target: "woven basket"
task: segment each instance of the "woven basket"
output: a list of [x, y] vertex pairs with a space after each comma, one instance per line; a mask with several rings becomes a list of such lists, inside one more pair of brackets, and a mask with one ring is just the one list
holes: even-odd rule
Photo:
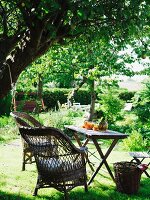
[[115, 178], [116, 182], [117, 189], [120, 193], [121, 192], [128, 194], [136, 194], [138, 192], [140, 184], [140, 180], [142, 172], [137, 166], [137, 164], [132, 162], [116, 162], [118, 163], [114, 163]]

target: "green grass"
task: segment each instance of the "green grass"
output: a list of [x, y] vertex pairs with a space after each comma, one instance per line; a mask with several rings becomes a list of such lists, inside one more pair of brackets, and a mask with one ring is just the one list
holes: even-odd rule
[[[3, 200], [33, 200], [31, 199], [38, 200], [63, 200], [63, 194], [52, 188], [43, 189], [39, 190], [39, 194], [37, 197], [33, 197], [32, 195], [36, 181], [37, 176], [36, 169], [34, 164], [26, 166], [26, 171], [21, 171], [22, 159], [22, 149], [20, 137], [12, 142], [7, 144], [0, 144], [0, 175], [1, 173], [0, 182], [0, 199]], [[106, 200], [146, 200], [150, 199], [150, 179], [143, 174], [142, 176], [140, 188], [138, 194], [134, 195], [129, 195], [117, 192], [116, 187], [114, 183], [111, 179], [109, 175], [102, 169], [89, 187], [89, 190], [86, 194], [83, 187], [77, 187], [70, 191], [70, 200], [101, 200], [99, 199]], [[130, 159], [127, 152], [120, 151], [120, 147], [118, 145], [112, 153], [108, 160], [109, 163], [112, 169], [113, 167], [113, 163], [119, 161], [126, 161]], [[91, 175], [90, 171], [88, 166], [88, 177], [92, 176]], [[90, 145], [90, 149], [94, 150], [94, 146]], [[92, 161], [96, 161], [95, 159]]]
[[[26, 171], [21, 171], [22, 163], [22, 151], [21, 140], [17, 130], [16, 126], [11, 118], [6, 118], [2, 117], [4, 118], [0, 118], [0, 200], [59, 200], [63, 199], [63, 194], [56, 190], [52, 188], [43, 189], [39, 190], [39, 194], [37, 197], [33, 197], [32, 194], [36, 183], [37, 175], [36, 168], [34, 164], [26, 166]], [[89, 190], [86, 194], [83, 187], [77, 187], [70, 191], [70, 200], [130, 200], [146, 200], [150, 199], [150, 179], [145, 176], [145, 174], [142, 175], [140, 188], [138, 194], [134, 195], [129, 195], [117, 192], [115, 184], [112, 180], [104, 167], [96, 177], [92, 183], [89, 187]], [[69, 124], [74, 123], [80, 125], [82, 125], [84, 118], [78, 117], [79, 116], [74, 117], [74, 113], [70, 112], [68, 117], [64, 112], [60, 113], [56, 112], [52, 113], [41, 114], [35, 117], [45, 125], [48, 126], [54, 126], [58, 128], [62, 128], [65, 124]], [[123, 151], [124, 144], [120, 142], [115, 148], [109, 157], [108, 162], [113, 171], [113, 163], [120, 161], [128, 161], [131, 159], [128, 154], [128, 152]], [[103, 151], [105, 152], [107, 147], [110, 145], [110, 142], [106, 142], [102, 144], [104, 148]], [[91, 176], [91, 170], [87, 164], [87, 170], [88, 178], [92, 177]], [[95, 151], [94, 145], [90, 144], [89, 146], [91, 151]], [[98, 161], [91, 157], [90, 158], [98, 167]], [[96, 152], [94, 155], [98, 156]]]

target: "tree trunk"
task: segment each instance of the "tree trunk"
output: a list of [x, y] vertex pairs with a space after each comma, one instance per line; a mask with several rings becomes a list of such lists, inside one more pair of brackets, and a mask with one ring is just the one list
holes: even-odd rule
[[43, 99], [42, 98], [43, 90], [43, 83], [41, 74], [38, 74], [38, 88], [37, 95], [39, 100]]
[[[38, 88], [37, 92], [38, 100], [39, 100], [43, 110], [45, 110], [45, 107], [43, 99], [43, 78], [41, 74], [38, 74]], [[37, 109], [39, 112], [38, 108], [39, 110], [39, 104]]]
[[78, 90], [82, 87], [85, 82], [86, 84], [87, 78], [85, 77], [83, 77], [83, 79], [78, 86], [74, 89], [73, 90], [71, 93], [71, 94], [68, 95], [67, 104], [68, 102], [68, 107], [72, 106], [73, 105], [74, 97]]
[[92, 80], [90, 85], [91, 93], [91, 100], [90, 111], [88, 120], [90, 121], [94, 120], [93, 119], [95, 108], [95, 104], [96, 96], [95, 92], [94, 88], [95, 90], [95, 85], [94, 80]]
[[[3, 98], [8, 92], [11, 88], [12, 83], [15, 84], [19, 76], [24, 69], [38, 57], [44, 53], [45, 52], [46, 52], [49, 47], [49, 45], [45, 45], [44, 48], [42, 48], [37, 51], [36, 50], [34, 51], [30, 45], [31, 44], [26, 44], [26, 46], [23, 50], [18, 48], [14, 57], [14, 60], [8, 59], [7, 62], [5, 62], [3, 69], [2, 75], [0, 77], [0, 98]], [[33, 52], [35, 53], [32, 53]]]

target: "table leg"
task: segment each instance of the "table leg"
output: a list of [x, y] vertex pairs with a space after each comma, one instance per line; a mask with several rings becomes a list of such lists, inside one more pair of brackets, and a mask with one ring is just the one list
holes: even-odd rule
[[[87, 137], [86, 141], [83, 143], [85, 144], [82, 144], [79, 138], [77, 133], [75, 132], [74, 131], [74, 136], [77, 142], [80, 147], [84, 147], [88, 144], [89, 140]], [[88, 157], [88, 155], [86, 155], [86, 158], [89, 165], [92, 171], [94, 171], [94, 169]]]
[[82, 146], [82, 144], [79, 138], [77, 133], [75, 131], [74, 133], [74, 137], [80, 147]]
[[118, 141], [118, 139], [114, 139], [112, 143], [105, 154], [105, 156], [103, 153], [96, 139], [92, 138], [94, 139], [92, 139], [94, 144], [95, 144], [97, 150], [102, 160], [98, 167], [92, 176], [89, 182], [88, 183], [89, 186], [93, 180], [94, 179], [96, 175], [99, 171], [103, 164], [105, 164], [106, 167], [108, 171], [114, 182], [115, 182], [115, 179], [113, 174], [112, 171], [111, 171], [109, 166], [106, 160], [109, 155], [117, 143]]

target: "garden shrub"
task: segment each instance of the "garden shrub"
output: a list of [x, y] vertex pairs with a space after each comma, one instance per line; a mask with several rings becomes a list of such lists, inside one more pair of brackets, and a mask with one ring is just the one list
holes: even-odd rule
[[59, 102], [61, 104], [63, 104], [67, 102], [67, 99], [68, 89], [60, 89], [54, 88], [56, 89], [51, 89], [44, 91], [43, 96], [44, 103], [47, 109], [57, 109], [59, 108], [58, 103]]
[[140, 121], [144, 124], [149, 123], [150, 125], [150, 117], [149, 119], [150, 113], [150, 81], [149, 81], [145, 83], [145, 88], [143, 90], [136, 93], [133, 99], [134, 111], [134, 113], [138, 116]]
[[16, 125], [14, 119], [13, 121], [12, 117], [5, 116], [1, 116], [0, 119], [0, 144], [3, 143], [7, 142], [13, 139], [16, 139], [18, 135], [18, 129]]
[[104, 93], [99, 95], [101, 99], [100, 101], [99, 99], [100, 106], [100, 110], [102, 110], [104, 114], [104, 116], [109, 122], [113, 122], [116, 121], [117, 117], [118, 117], [120, 112], [123, 107], [124, 103], [121, 99], [119, 99], [117, 92], [110, 90], [108, 90], [108, 91]]
[[115, 122], [115, 130], [116, 130], [123, 133], [129, 133], [129, 134], [134, 130], [138, 130], [138, 127], [136, 127], [138, 117], [137, 119], [137, 116], [131, 113], [125, 114], [126, 113], [122, 114], [123, 118], [122, 119]]
[[83, 111], [79, 111], [81, 110], [77, 111], [72, 109], [68, 109], [67, 116], [68, 117], [82, 117], [83, 115]]
[[0, 128], [9, 127], [15, 126], [15, 123], [13, 119], [12, 118], [12, 117], [5, 116], [1, 116], [0, 119]]
[[137, 131], [132, 131], [132, 132], [129, 136], [128, 138], [123, 140], [123, 146], [125, 150], [132, 151], [140, 151], [145, 149], [147, 143], [146, 140], [143, 140], [142, 134], [141, 134]]
[[17, 91], [16, 96], [16, 100], [19, 101], [24, 100], [28, 100], [32, 99], [33, 100], [37, 99], [37, 93], [35, 91], [29, 92]]
[[11, 108], [11, 104], [12, 98], [10, 92], [7, 96], [2, 99], [0, 99], [0, 116], [4, 115], [9, 116]]
[[132, 99], [134, 96], [136, 92], [133, 91], [123, 90], [119, 92], [119, 97], [120, 99], [126, 101], [124, 102], [132, 101]]
[[91, 100], [91, 95], [89, 90], [85, 89], [81, 89], [77, 91], [77, 93], [74, 98], [75, 100], [75, 102], [79, 102], [80, 104], [85, 105], [90, 104]]
[[48, 112], [45, 114], [44, 115], [42, 114], [39, 115], [39, 118], [42, 123], [43, 124], [48, 127], [51, 126], [49, 127], [54, 127], [60, 129], [64, 130], [62, 129], [64, 129], [64, 125], [67, 125], [65, 124], [69, 125], [73, 124], [73, 119], [69, 117], [67, 117], [65, 112], [55, 111], [51, 111], [49, 112]]

